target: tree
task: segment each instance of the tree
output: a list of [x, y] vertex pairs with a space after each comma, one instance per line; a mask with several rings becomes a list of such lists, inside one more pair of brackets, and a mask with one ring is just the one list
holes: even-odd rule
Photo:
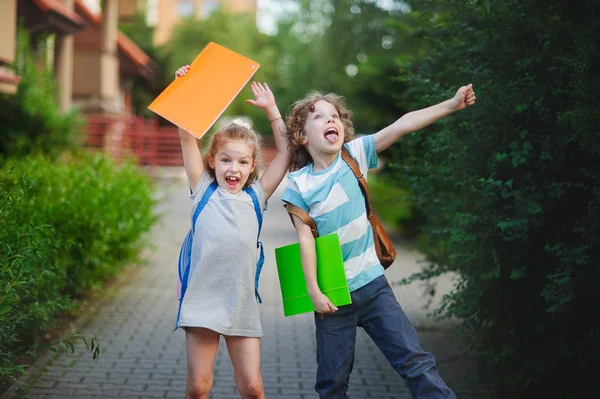
[[464, 320], [462, 327], [471, 333], [475, 343], [487, 356], [492, 372], [489, 379], [500, 387], [504, 396], [530, 398], [598, 397], [600, 392], [593, 372], [599, 367], [600, 321], [585, 310], [600, 301], [598, 260], [600, 256], [600, 185], [599, 96], [600, 82], [595, 71], [599, 70], [600, 5], [599, 1], [546, 2], [542, 8], [533, 0], [472, 2], [448, 0], [435, 3], [415, 0], [412, 8], [423, 10], [424, 21], [432, 21], [427, 36], [429, 50], [405, 69], [399, 78], [406, 83], [412, 108], [422, 107], [450, 96], [458, 85], [473, 82], [479, 99], [475, 107], [407, 138], [392, 149], [392, 174], [399, 184], [408, 180], [420, 209], [427, 217], [423, 230], [430, 266], [413, 278], [426, 278], [451, 270], [462, 277], [437, 314], [457, 317]]

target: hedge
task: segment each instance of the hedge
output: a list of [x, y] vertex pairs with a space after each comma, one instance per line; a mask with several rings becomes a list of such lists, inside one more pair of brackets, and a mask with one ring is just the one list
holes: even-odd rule
[[55, 162], [43, 157], [30, 156], [23, 159], [6, 161], [0, 171], [0, 315], [2, 319], [0, 326], [0, 379], [8, 377], [15, 371], [14, 360], [26, 350], [41, 331], [54, 324], [58, 316], [74, 311], [86, 293], [101, 286], [109, 277], [117, 275], [126, 265], [136, 261], [141, 250], [149, 241], [144, 238], [154, 221], [151, 182], [146, 174], [132, 163], [118, 164], [105, 155], [80, 153]]
[[435, 3], [420, 1], [410, 3], [429, 21], [426, 51], [398, 77], [411, 89], [401, 95], [412, 99], [414, 109], [451, 97], [460, 84], [474, 83], [478, 104], [402, 141], [390, 151], [390, 178], [414, 192], [414, 202], [425, 219], [421, 228], [430, 265], [414, 278], [424, 278], [452, 270], [463, 276], [452, 294], [447, 297], [437, 315], [461, 317], [476, 346], [483, 352], [489, 380], [504, 397], [533, 398], [600, 397], [600, 385], [595, 382], [595, 370], [600, 369], [600, 321], [593, 310], [600, 302], [600, 267], [600, 138], [598, 128], [600, 124], [600, 81], [596, 72], [600, 69], [600, 3], [580, 0], [569, 2], [501, 1], [469, 2], [447, 0]]

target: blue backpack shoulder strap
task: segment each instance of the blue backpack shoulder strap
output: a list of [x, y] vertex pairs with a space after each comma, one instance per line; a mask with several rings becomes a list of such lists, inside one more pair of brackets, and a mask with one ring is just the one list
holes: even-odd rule
[[257, 217], [258, 223], [258, 227], [257, 248], [260, 248], [260, 252], [259, 259], [257, 263], [256, 273], [255, 278], [255, 292], [260, 304], [262, 300], [258, 292], [258, 286], [260, 274], [264, 263], [264, 252], [262, 244], [259, 240], [260, 235], [263, 221], [261, 209], [259, 201], [256, 192], [250, 187], [248, 187], [243, 190], [249, 194], [253, 202], [255, 212]]
[[192, 219], [192, 230], [195, 231], [195, 225], [198, 217], [200, 213], [204, 208], [208, 201], [212, 195], [217, 189], [218, 185], [214, 180], [206, 190], [198, 204], [193, 214]]
[[176, 331], [179, 321], [181, 306], [185, 292], [187, 288], [187, 284], [191, 263], [191, 253], [196, 221], [199, 215], [209, 200], [212, 195], [216, 190], [218, 186], [215, 180], [213, 181], [206, 190], [194, 210], [192, 217], [192, 223], [191, 228], [188, 232], [183, 242], [180, 252], [178, 263], [178, 270], [180, 285], [181, 285], [180, 300], [178, 312], [175, 329]]
[[253, 202], [254, 208], [258, 221], [259, 225], [258, 234], [260, 237], [260, 234], [262, 226], [262, 221], [263, 219], [258, 198], [256, 192], [250, 187], [246, 187], [248, 188], [244, 188], [244, 191], [248, 193], [250, 196]]

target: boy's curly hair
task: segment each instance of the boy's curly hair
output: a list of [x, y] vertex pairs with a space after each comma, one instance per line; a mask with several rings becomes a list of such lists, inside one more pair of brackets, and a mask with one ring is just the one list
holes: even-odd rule
[[247, 181], [244, 187], [248, 187], [258, 179], [258, 171], [261, 164], [262, 153], [261, 148], [261, 137], [252, 128], [233, 123], [231, 124], [219, 130], [211, 137], [211, 141], [204, 157], [205, 170], [209, 173], [212, 178], [215, 178], [215, 170], [210, 167], [208, 162], [209, 158], [213, 158], [217, 152], [221, 143], [228, 141], [241, 141], [245, 142], [252, 147], [252, 160], [257, 162], [254, 171], [250, 173]]
[[304, 146], [301, 144], [305, 136], [304, 129], [309, 113], [315, 110], [314, 104], [321, 100], [327, 101], [335, 107], [339, 115], [341, 121], [344, 127], [344, 143], [348, 142], [354, 139], [355, 134], [352, 122], [352, 113], [346, 107], [345, 99], [341, 96], [331, 93], [324, 94], [316, 91], [312, 91], [304, 98], [295, 102], [291, 107], [291, 110], [286, 122], [288, 130], [287, 135], [289, 142], [289, 152], [293, 155], [289, 169], [290, 172], [298, 170], [312, 162], [312, 158]]

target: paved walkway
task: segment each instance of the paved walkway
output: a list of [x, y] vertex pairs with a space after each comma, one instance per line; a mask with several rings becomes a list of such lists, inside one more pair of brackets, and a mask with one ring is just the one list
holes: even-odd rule
[[[177, 309], [176, 290], [176, 262], [181, 241], [188, 227], [190, 202], [186, 195], [186, 184], [174, 181], [159, 186], [164, 198], [157, 209], [163, 217], [152, 233], [156, 248], [150, 255], [148, 264], [124, 275], [101, 302], [92, 316], [82, 323], [82, 334], [95, 336], [100, 340], [102, 352], [95, 362], [81, 345], [74, 354], [64, 354], [49, 362], [39, 361], [34, 369], [37, 380], [31, 390], [21, 397], [41, 399], [90, 398], [183, 398], [186, 375], [184, 333], [173, 329]], [[262, 344], [262, 371], [266, 395], [270, 398], [316, 398], [313, 388], [316, 371], [314, 327], [311, 314], [285, 318], [282, 308], [273, 248], [295, 242], [295, 234], [279, 199], [282, 190], [278, 190], [269, 203], [262, 234], [266, 257], [260, 288], [264, 303], [260, 306], [264, 333]], [[490, 397], [481, 386], [470, 384], [467, 380], [477, 376], [474, 356], [459, 349], [459, 339], [447, 333], [455, 322], [438, 323], [427, 317], [424, 308], [423, 287], [414, 284], [407, 287], [396, 287], [395, 292], [406, 312], [417, 328], [422, 346], [435, 355], [441, 375], [456, 392], [459, 398], [481, 399]], [[354, 370], [351, 376], [349, 398], [412, 398], [404, 384], [366, 334], [359, 329]], [[211, 398], [239, 398], [235, 385], [232, 367], [222, 340], [215, 362], [214, 383]], [[398, 260], [386, 273], [389, 281], [396, 281], [418, 269], [419, 254], [398, 246]], [[450, 278], [440, 279], [435, 302], [451, 287]], [[18, 384], [14, 384], [0, 399], [14, 398]]]

